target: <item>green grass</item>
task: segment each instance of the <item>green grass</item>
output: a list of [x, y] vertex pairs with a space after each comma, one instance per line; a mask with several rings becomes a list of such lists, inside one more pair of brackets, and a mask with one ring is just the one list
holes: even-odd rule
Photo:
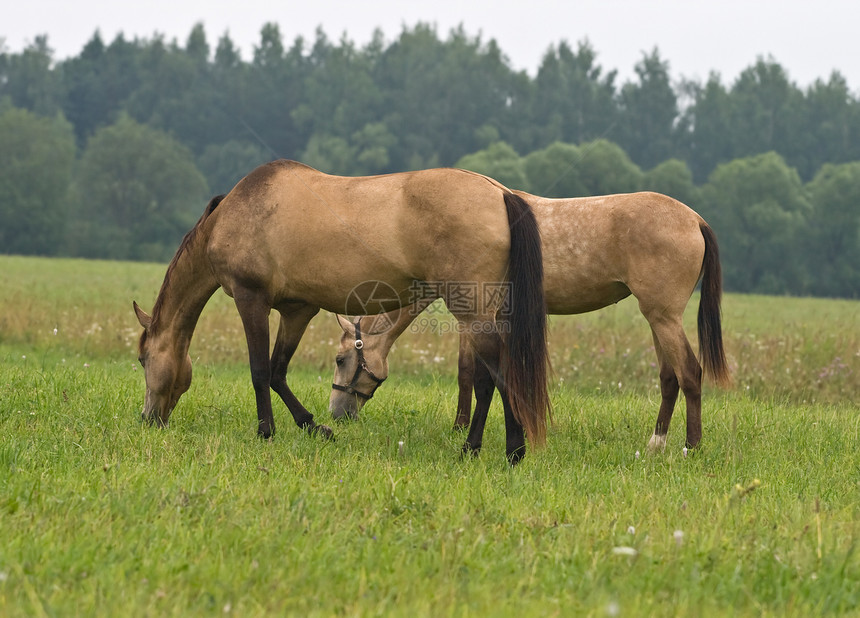
[[[220, 292], [206, 310], [192, 348], [196, 376], [165, 431], [139, 424], [144, 379], [135, 362], [136, 325], [130, 300], [151, 306], [164, 266], [0, 257], [0, 488], [0, 615], [365, 615], [452, 616], [518, 615], [816, 615], [860, 612], [860, 563], [856, 549], [860, 528], [859, 302], [732, 296], [724, 300], [727, 347], [735, 372], [735, 387], [727, 391], [705, 388], [703, 446], [683, 456], [683, 406], [677, 411], [665, 453], [645, 453], [659, 401], [647, 327], [631, 301], [591, 315], [552, 319], [551, 340], [556, 379], [551, 391], [556, 413], [547, 446], [511, 470], [505, 465], [502, 414], [494, 403], [481, 457], [460, 459], [461, 436], [450, 431], [456, 399], [454, 337], [406, 334], [392, 356], [392, 375], [356, 423], [337, 424], [335, 443], [313, 439], [295, 428], [282, 405], [276, 407], [277, 436], [270, 443], [255, 439], [253, 398], [238, 317]], [[297, 356], [293, 388], [311, 410], [325, 420], [337, 326], [328, 314], [315, 319]]]

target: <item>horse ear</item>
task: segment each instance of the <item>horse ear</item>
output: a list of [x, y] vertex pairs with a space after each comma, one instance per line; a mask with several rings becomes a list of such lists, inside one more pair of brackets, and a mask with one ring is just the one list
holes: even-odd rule
[[133, 300], [133, 307], [136, 315], [140, 324], [145, 330], [149, 330], [152, 322], [151, 316], [141, 309], [137, 303]]
[[335, 314], [338, 322], [341, 328], [344, 332], [353, 336], [355, 335], [355, 327], [353, 323], [339, 314]]

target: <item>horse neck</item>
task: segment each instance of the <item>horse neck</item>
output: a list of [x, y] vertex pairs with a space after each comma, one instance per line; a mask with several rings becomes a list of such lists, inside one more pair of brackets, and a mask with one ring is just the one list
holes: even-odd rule
[[192, 336], [200, 315], [205, 305], [219, 286], [205, 257], [205, 242], [198, 238], [193, 242], [181, 246], [168, 268], [153, 311], [153, 331], [170, 335], [181, 349], [187, 351]]
[[423, 299], [411, 305], [402, 307], [387, 314], [391, 322], [391, 327], [384, 333], [385, 341], [385, 352], [387, 354], [397, 338], [407, 329], [423, 310], [433, 303], [435, 299]]

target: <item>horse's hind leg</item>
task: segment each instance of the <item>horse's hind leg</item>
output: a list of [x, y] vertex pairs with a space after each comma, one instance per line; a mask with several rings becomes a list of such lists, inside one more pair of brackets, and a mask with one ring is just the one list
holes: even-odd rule
[[[477, 388], [475, 379], [476, 365], [474, 355], [472, 351], [469, 338], [464, 334], [460, 334], [458, 361], [458, 386], [459, 390], [457, 414], [453, 428], [457, 430], [469, 427], [470, 420], [473, 388]], [[490, 379], [491, 388], [489, 397], [492, 397], [492, 380]]]
[[671, 421], [679, 390], [679, 384], [672, 365], [665, 359], [655, 334], [653, 338], [659, 367], [659, 382], [661, 393], [661, 402], [654, 431], [648, 445], [649, 450], [654, 451], [665, 449], [668, 429]]
[[702, 370], [685, 334], [680, 319], [676, 320], [658, 320], [651, 323], [655, 346], [660, 364], [660, 383], [662, 400], [654, 432], [649, 443], [650, 449], [661, 449], [665, 447], [667, 432], [679, 390], [683, 391], [686, 403], [686, 446], [691, 448], [697, 446], [702, 436], [701, 415], [701, 396]]
[[271, 358], [271, 376], [270, 383], [271, 387], [281, 398], [290, 411], [297, 426], [313, 434], [318, 432], [328, 437], [333, 436], [330, 428], [316, 423], [313, 416], [294, 395], [287, 383], [286, 377], [290, 361], [310, 321], [320, 310], [316, 307], [305, 305], [291, 305], [278, 308], [281, 315], [277, 337]]
[[[476, 455], [481, 449], [483, 435], [490, 405], [495, 388], [494, 382], [489, 370], [483, 361], [475, 361], [473, 356], [472, 381], [476, 399], [475, 411], [471, 418], [468, 437], [463, 447], [463, 452]], [[468, 393], [469, 399], [467, 406], [471, 406], [472, 390], [470, 386]]]
[[506, 435], [506, 456], [511, 465], [517, 464], [525, 455], [525, 437], [523, 427], [515, 418], [510, 403], [505, 383], [500, 372], [501, 339], [497, 333], [483, 333], [473, 337], [475, 365], [475, 390], [477, 402], [464, 451], [481, 445], [484, 428], [493, 392], [493, 384], [499, 391], [504, 407]]

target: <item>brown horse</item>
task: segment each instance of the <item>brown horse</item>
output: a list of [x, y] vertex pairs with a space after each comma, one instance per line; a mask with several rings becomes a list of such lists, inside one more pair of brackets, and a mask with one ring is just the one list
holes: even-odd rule
[[[143, 330], [138, 353], [145, 370], [146, 392], [143, 419], [163, 425], [191, 381], [190, 341], [203, 306], [220, 286], [234, 300], [244, 326], [258, 416], [258, 434], [268, 439], [275, 431], [269, 387], [280, 395], [299, 427], [331, 437], [331, 429], [317, 423], [286, 384], [287, 366], [310, 320], [321, 309], [346, 313], [380, 313], [423, 299], [446, 298], [446, 281], [506, 282], [514, 299], [506, 338], [496, 329], [472, 340], [475, 354], [486, 362], [505, 404], [509, 459], [514, 463], [525, 451], [524, 429], [534, 446], [545, 440], [547, 410], [545, 316], [534, 308], [543, 306], [542, 259], [537, 224], [527, 202], [495, 181], [477, 174], [447, 168], [363, 178], [332, 177], [296, 162], [276, 161], [251, 171], [226, 197], [213, 199], [193, 229], [186, 235], [168, 268], [151, 316], [133, 304]], [[467, 327], [476, 331], [495, 318], [491, 308], [460, 309], [454, 315]], [[280, 326], [270, 362], [269, 315], [272, 308], [280, 312]], [[380, 287], [389, 293], [372, 297]]]
[[[719, 384], [726, 385], [730, 379], [722, 342], [720, 310], [721, 274], [717, 241], [710, 227], [698, 214], [680, 202], [658, 193], [640, 193], [569, 199], [546, 199], [518, 192], [532, 206], [542, 233], [547, 311], [552, 314], [578, 314], [603, 308], [633, 294], [650, 326], [658, 360], [662, 401], [649, 448], [663, 448], [679, 390], [685, 394], [687, 415], [686, 444], [695, 447], [701, 439], [701, 385], [703, 372], [682, 327], [682, 317], [689, 298], [701, 278], [702, 285], [698, 319], [699, 350], [705, 371]], [[346, 382], [356, 364], [356, 338], [361, 338], [361, 364], [382, 380], [388, 375], [387, 354], [396, 339], [425, 307], [427, 302], [386, 315], [365, 317], [355, 322], [340, 319], [343, 333], [335, 371], [334, 384]], [[484, 376], [476, 374], [473, 355], [468, 346], [469, 337], [461, 335], [459, 363], [459, 401], [455, 428], [468, 425], [474, 385], [477, 404], [465, 449], [479, 450], [493, 388]], [[357, 376], [355, 388], [366, 388], [369, 372]], [[367, 399], [356, 397], [352, 401], [356, 412]]]

